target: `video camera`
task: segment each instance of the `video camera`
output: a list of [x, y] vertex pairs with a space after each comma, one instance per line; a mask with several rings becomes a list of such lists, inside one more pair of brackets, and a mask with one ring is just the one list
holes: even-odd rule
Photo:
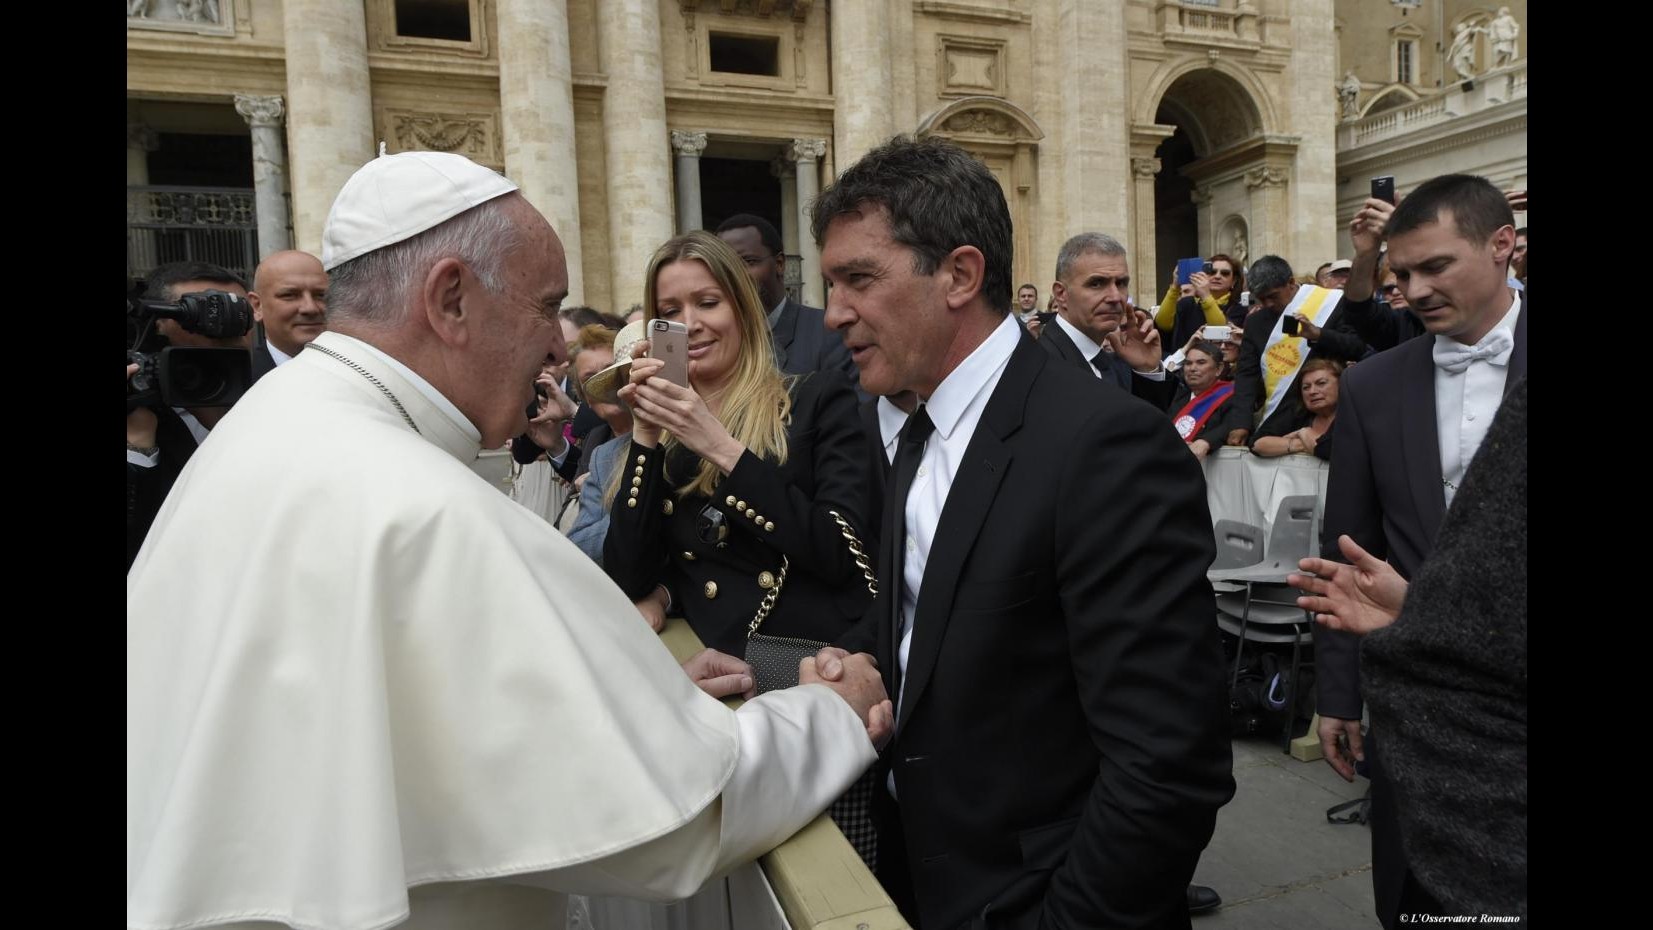
[[201, 348], [164, 346], [164, 338], [154, 330], [158, 319], [175, 319], [184, 330], [212, 338], [238, 338], [252, 330], [253, 314], [245, 297], [214, 289], [183, 295], [176, 303], [128, 298], [128, 364], [137, 364], [140, 368], [128, 381], [127, 411], [158, 404], [183, 407], [230, 407], [252, 385], [251, 356], [247, 350], [235, 348]]

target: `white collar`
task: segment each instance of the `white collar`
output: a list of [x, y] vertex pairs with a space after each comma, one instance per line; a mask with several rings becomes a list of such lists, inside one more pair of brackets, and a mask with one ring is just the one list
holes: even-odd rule
[[891, 402], [888, 397], [880, 396], [875, 404], [880, 431], [880, 435], [887, 457], [893, 459], [893, 452], [901, 431], [909, 415]]
[[1093, 360], [1098, 353], [1102, 351], [1101, 346], [1067, 320], [1059, 313], [1055, 319], [1056, 323], [1065, 332], [1082, 354], [1087, 362]]
[[293, 356], [288, 355], [281, 350], [272, 342], [266, 339], [265, 346], [275, 365], [279, 367], [289, 361], [291, 361]]
[[1019, 322], [1012, 314], [1007, 314], [995, 330], [970, 355], [945, 377], [924, 404], [939, 436], [948, 439], [973, 400], [987, 388], [992, 373], [1003, 366], [1015, 349], [1023, 331]]

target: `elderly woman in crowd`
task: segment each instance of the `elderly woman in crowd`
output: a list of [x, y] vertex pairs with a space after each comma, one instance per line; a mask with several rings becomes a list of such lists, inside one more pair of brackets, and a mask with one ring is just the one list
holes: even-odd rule
[[613, 473], [616, 459], [625, 451], [632, 427], [632, 415], [616, 396], [620, 373], [614, 365], [617, 347], [623, 349], [643, 337], [644, 327], [640, 323], [629, 325], [618, 335], [604, 325], [583, 326], [572, 346], [575, 381], [584, 386], [583, 394], [587, 403], [603, 422], [588, 432], [584, 445], [587, 471], [575, 479], [579, 494], [578, 512], [568, 532], [569, 538], [585, 553], [600, 564], [608, 525], [608, 512], [603, 502], [603, 495]]
[[1345, 365], [1341, 362], [1324, 358], [1311, 358], [1303, 367], [1298, 380], [1297, 403], [1292, 417], [1271, 417], [1251, 441], [1251, 451], [1259, 456], [1275, 457], [1296, 453], [1310, 454], [1329, 461], [1331, 456], [1331, 432], [1336, 412], [1340, 379]]
[[1165, 345], [1179, 345], [1205, 325], [1243, 325], [1244, 314], [1234, 315], [1239, 310], [1238, 295], [1244, 291], [1243, 271], [1228, 255], [1220, 253], [1212, 256], [1209, 262], [1214, 270], [1209, 276], [1199, 271], [1190, 276], [1190, 293], [1184, 294], [1181, 286], [1173, 282], [1155, 317], [1155, 323], [1161, 332]]
[[1212, 342], [1196, 338], [1185, 347], [1183, 362], [1177, 374], [1180, 382], [1167, 409], [1179, 434], [1196, 457], [1202, 460], [1215, 448], [1222, 446], [1229, 431], [1246, 425], [1246, 415], [1232, 401], [1234, 389], [1231, 377], [1224, 377], [1225, 368], [1222, 351]]

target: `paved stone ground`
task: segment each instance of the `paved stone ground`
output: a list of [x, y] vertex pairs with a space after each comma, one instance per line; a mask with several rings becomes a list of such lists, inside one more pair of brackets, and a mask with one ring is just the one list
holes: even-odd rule
[[1380, 927], [1373, 910], [1369, 827], [1357, 824], [1333, 825], [1324, 820], [1327, 807], [1363, 796], [1368, 782], [1358, 776], [1353, 784], [1344, 782], [1324, 761], [1300, 762], [1281, 751], [1280, 741], [1247, 737], [1233, 741], [1236, 795], [1220, 812], [1214, 837], [1199, 862], [1194, 881], [1215, 888], [1225, 901], [1219, 910], [1193, 919], [1194, 930], [1369, 930]]

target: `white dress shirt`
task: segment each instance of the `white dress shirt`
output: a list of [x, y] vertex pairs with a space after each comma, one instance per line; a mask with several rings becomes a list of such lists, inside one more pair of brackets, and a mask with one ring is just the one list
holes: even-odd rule
[[[1103, 351], [1102, 347], [1059, 314], [1054, 318], [1057, 325], [1066, 333], [1089, 363], [1099, 352]], [[1139, 372], [1132, 369], [1133, 376], [1143, 377], [1156, 381], [1163, 381], [1167, 373], [1161, 364], [1152, 372]], [[1101, 379], [1102, 374], [1095, 364], [1088, 364], [1089, 369], [1094, 377]]]
[[[1462, 372], [1454, 373], [1437, 365], [1434, 369], [1436, 412], [1445, 503], [1450, 506], [1470, 462], [1483, 440], [1502, 401], [1510, 356], [1513, 351], [1513, 336], [1520, 309], [1519, 297], [1512, 295], [1512, 306], [1502, 319], [1477, 345], [1484, 343], [1495, 332], [1502, 330], [1508, 333], [1511, 345], [1493, 359], [1476, 359]], [[1451, 341], [1449, 336], [1436, 335], [1437, 343]]]
[[[887, 397], [880, 396], [876, 403], [876, 409], [884, 451], [887, 461], [893, 464], [899, 442], [899, 435], [906, 422], [909, 415], [891, 402]], [[871, 517], [876, 519], [879, 515], [875, 514]]]

